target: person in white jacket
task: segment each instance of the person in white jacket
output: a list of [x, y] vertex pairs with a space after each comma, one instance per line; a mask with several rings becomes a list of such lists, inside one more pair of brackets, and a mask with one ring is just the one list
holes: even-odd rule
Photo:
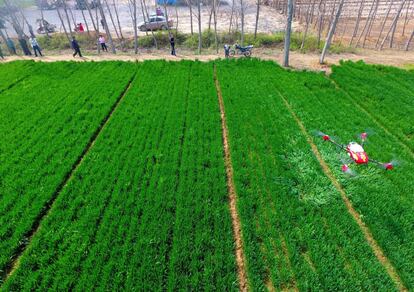
[[36, 57], [38, 57], [38, 53], [41, 56], [43, 56], [39, 45], [35, 37], [31, 37], [30, 40], [31, 45], [34, 51]]

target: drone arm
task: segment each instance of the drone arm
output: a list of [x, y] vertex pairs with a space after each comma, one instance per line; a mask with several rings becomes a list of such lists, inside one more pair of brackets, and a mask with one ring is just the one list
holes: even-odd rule
[[373, 159], [370, 159], [369, 161], [374, 163], [383, 168], [387, 170], [391, 170], [395, 167], [394, 166], [393, 162], [384, 163]]
[[344, 150], [346, 150], [345, 146], [341, 144], [340, 144], [337, 142], [331, 139], [328, 139], [330, 140], [326, 140], [332, 143], [338, 147]]

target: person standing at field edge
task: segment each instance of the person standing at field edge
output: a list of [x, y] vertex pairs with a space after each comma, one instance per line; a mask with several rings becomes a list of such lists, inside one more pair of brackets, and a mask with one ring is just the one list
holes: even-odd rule
[[173, 36], [172, 35], [170, 39], [171, 51], [171, 55], [176, 56], [175, 45], [175, 41]]
[[99, 39], [98, 39], [103, 51], [104, 51], [108, 52], [107, 45], [106, 47], [106, 42], [104, 36], [100, 35], [99, 34]]
[[1, 59], [4, 59], [4, 57], [1, 46], [1, 42], [0, 45], [0, 55]]
[[43, 56], [39, 45], [35, 37], [30, 37], [30, 42], [33, 49], [36, 57], [38, 57], [38, 53], [41, 55], [39, 56]]
[[16, 49], [15, 45], [13, 41], [9, 36], [6, 41], [7, 42], [7, 46], [11, 54], [16, 55], [17, 55]]
[[79, 55], [79, 57], [83, 57], [82, 56], [78, 42], [74, 36], [73, 35], [71, 43], [72, 47], [72, 48], [74, 51], [73, 57], [76, 57], [74, 56]]

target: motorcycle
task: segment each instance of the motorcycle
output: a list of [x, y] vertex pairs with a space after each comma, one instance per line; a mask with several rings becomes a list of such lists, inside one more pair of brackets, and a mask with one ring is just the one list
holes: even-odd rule
[[230, 50], [230, 56], [240, 55], [244, 55], [246, 57], [250, 57], [252, 53], [253, 45], [248, 45], [250, 46], [243, 47], [237, 44]]
[[36, 21], [38, 25], [37, 33], [40, 34], [52, 33], [56, 32], [56, 26], [47, 22], [46, 20], [38, 19]]

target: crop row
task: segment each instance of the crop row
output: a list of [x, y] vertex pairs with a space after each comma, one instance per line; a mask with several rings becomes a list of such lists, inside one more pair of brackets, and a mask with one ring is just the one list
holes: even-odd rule
[[[342, 174], [340, 168], [341, 164], [340, 157], [345, 158], [345, 153], [337, 153], [334, 146], [318, 139], [315, 142], [323, 157], [327, 161], [344, 188], [347, 195], [390, 261], [394, 266], [403, 283], [409, 289], [414, 288], [414, 231], [412, 223], [414, 221], [414, 197], [412, 196], [414, 187], [414, 168], [412, 153], [409, 149], [401, 147], [399, 141], [376, 124], [371, 116], [365, 112], [355, 107], [355, 105], [343, 91], [337, 89], [333, 83], [322, 75], [308, 72], [292, 72], [285, 74], [283, 78], [270, 74], [280, 93], [286, 98], [309, 132], [313, 130], [319, 130], [334, 136], [338, 136], [339, 142], [346, 143], [357, 139], [357, 134], [363, 132], [366, 128], [373, 129], [376, 134], [369, 138], [369, 143], [365, 145], [365, 149], [371, 158], [386, 162], [392, 160], [396, 154], [404, 163], [389, 173], [373, 164], [366, 166], [351, 166], [360, 174], [354, 178], [347, 177]], [[378, 110], [378, 116], [386, 116], [386, 112]], [[347, 76], [348, 84], [354, 81]], [[336, 79], [337, 82], [345, 84], [343, 80]], [[404, 127], [404, 118], [400, 125]], [[367, 92], [374, 89], [366, 88]]]
[[196, 290], [200, 289], [224, 291], [238, 289], [232, 232], [226, 186], [218, 104], [214, 86], [211, 65], [187, 62], [181, 63], [149, 62], [138, 66], [137, 78], [75, 173], [56, 200], [55, 204], [23, 256], [19, 268], [4, 285], [5, 290], [128, 290]]
[[403, 70], [394, 68], [377, 66], [368, 66], [361, 62], [356, 63], [348, 62], [344, 62], [339, 66], [333, 66], [332, 79], [342, 88], [348, 93], [353, 100], [373, 116], [392, 133], [398, 137], [414, 151], [414, 126], [413, 122], [414, 116], [414, 101], [413, 97], [414, 83], [414, 73], [410, 72], [404, 72]]
[[[253, 290], [269, 289], [330, 290], [393, 290], [393, 283], [377, 260], [357, 225], [349, 214], [338, 192], [323, 172], [306, 139], [278, 93], [278, 88], [286, 86], [295, 88], [295, 81], [290, 79], [290, 73], [276, 67], [274, 63], [254, 61], [245, 62], [225, 62], [218, 64], [218, 75], [223, 93], [230, 136], [230, 145], [235, 173], [235, 179], [239, 201], [238, 205], [243, 227], [243, 233], [250, 286]], [[305, 91], [305, 96], [310, 94], [306, 88], [297, 88]], [[314, 119], [321, 120], [321, 116], [315, 115]]]
[[26, 79], [18, 86], [4, 92], [0, 97], [0, 131], [2, 135], [0, 158], [0, 269], [4, 271], [16, 251], [26, 240], [25, 236], [29, 234], [48, 202], [52, 200], [57, 189], [71, 169], [85, 148], [94, 132], [111, 108], [131, 77], [135, 68], [132, 64], [122, 63], [80, 64], [64, 63], [35, 65], [36, 74]]
[[0, 64], [0, 94], [9, 88], [13, 86], [28, 76], [35, 73], [31, 69], [33, 68], [32, 63], [28, 62], [13, 62], [6, 64]]

